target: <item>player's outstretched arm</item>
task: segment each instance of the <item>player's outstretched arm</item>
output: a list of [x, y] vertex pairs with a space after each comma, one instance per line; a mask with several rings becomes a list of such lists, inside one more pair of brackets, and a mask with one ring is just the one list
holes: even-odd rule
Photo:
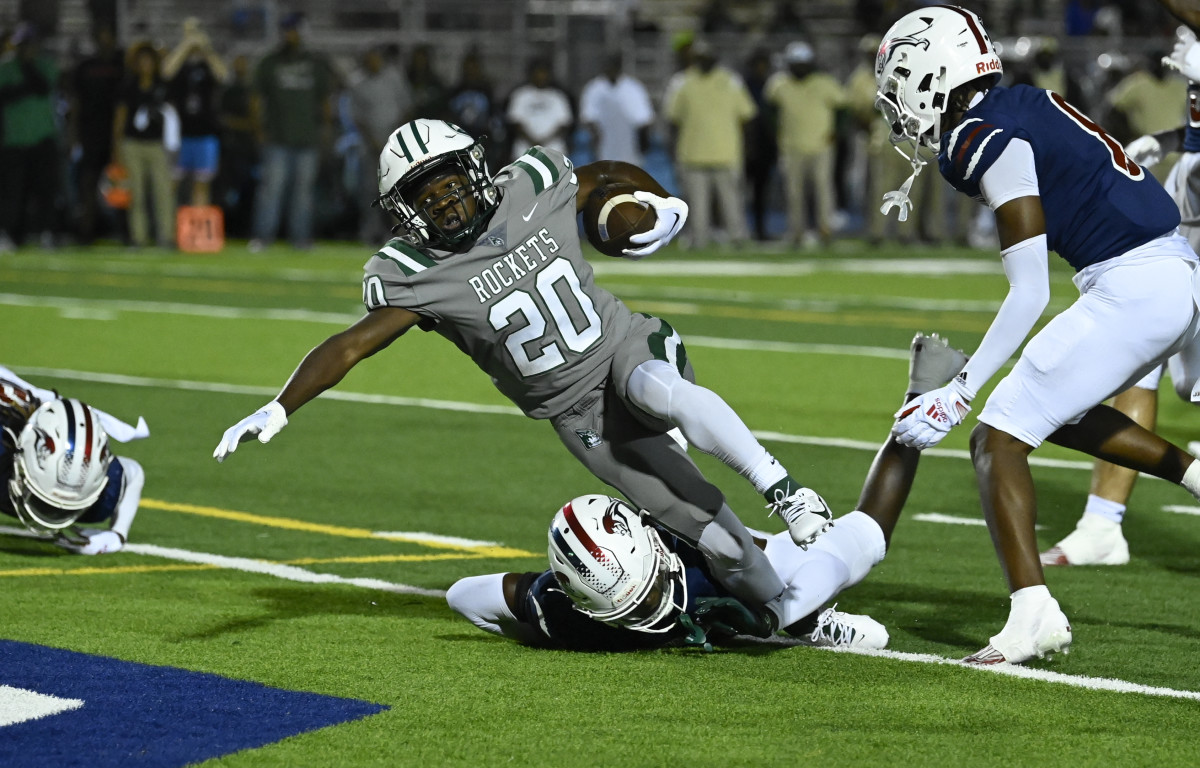
[[77, 554], [90, 555], [107, 554], [122, 551], [127, 541], [130, 528], [137, 512], [145, 482], [145, 473], [139, 462], [126, 457], [115, 457], [114, 461], [121, 463], [121, 492], [108, 529], [74, 528], [57, 536], [54, 543], [67, 550]]
[[354, 325], [322, 342], [305, 356], [275, 400], [226, 430], [213, 455], [219, 462], [236, 450], [239, 443], [256, 436], [260, 442], [266, 443], [287, 424], [287, 416], [324, 391], [336, 385], [360, 361], [385, 348], [420, 320], [418, 315], [406, 309], [391, 307], [383, 307], [371, 311]]
[[1044, 215], [1040, 196], [1023, 196], [1004, 203], [995, 209], [1003, 266], [1011, 288], [970, 362], [947, 386], [928, 392], [897, 411], [893, 433], [902, 444], [922, 449], [934, 446], [955, 426], [963, 422], [978, 392], [1017, 350], [1033, 328], [1049, 301], [1048, 251]]
[[[865, 480], [855, 509], [869, 516], [879, 525], [886, 544], [890, 546], [891, 536], [905, 504], [915, 478], [921, 451], [889, 437], [877, 452]], [[906, 404], [943, 387], [962, 370], [967, 361], [966, 355], [937, 334], [929, 335], [920, 332], [914, 337], [910, 352], [909, 379], [904, 400]]]

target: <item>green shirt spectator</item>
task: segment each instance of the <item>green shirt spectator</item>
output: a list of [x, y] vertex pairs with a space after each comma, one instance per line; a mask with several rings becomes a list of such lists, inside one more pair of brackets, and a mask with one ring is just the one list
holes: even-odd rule
[[59, 76], [58, 68], [50, 57], [40, 52], [27, 58], [15, 52], [0, 60], [0, 107], [3, 117], [0, 139], [6, 147], [31, 147], [57, 135], [52, 93]]
[[322, 126], [327, 121], [328, 100], [332, 87], [332, 71], [325, 57], [297, 46], [286, 45], [269, 54], [260, 61], [254, 76], [254, 88], [261, 102], [261, 111], [265, 142], [292, 147], [316, 147], [320, 143]]

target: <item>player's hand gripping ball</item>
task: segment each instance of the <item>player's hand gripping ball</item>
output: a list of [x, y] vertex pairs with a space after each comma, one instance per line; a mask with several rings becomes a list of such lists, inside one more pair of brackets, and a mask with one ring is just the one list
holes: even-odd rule
[[585, 232], [590, 243], [603, 254], [614, 257], [626, 257], [624, 250], [637, 249], [640, 245], [629, 241], [631, 236], [648, 232], [655, 226], [657, 215], [655, 209], [650, 205], [637, 199], [634, 194], [639, 189], [633, 184], [620, 182], [598, 187], [589, 195], [582, 212]]

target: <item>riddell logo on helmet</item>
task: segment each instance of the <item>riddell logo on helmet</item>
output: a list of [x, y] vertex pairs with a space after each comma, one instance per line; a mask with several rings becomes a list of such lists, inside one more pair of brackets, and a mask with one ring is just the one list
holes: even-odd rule
[[1003, 68], [1000, 61], [997, 57], [985, 62], [978, 62], [976, 65], [977, 74], [984, 74], [991, 72], [999, 71]]

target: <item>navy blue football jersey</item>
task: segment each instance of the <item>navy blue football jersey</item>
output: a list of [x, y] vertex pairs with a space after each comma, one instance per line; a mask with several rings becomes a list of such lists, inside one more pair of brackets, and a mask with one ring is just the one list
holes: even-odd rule
[[[607, 625], [589, 617], [576, 609], [570, 598], [560, 587], [552, 571], [548, 570], [541, 573], [525, 573], [516, 587], [516, 618], [531, 629], [537, 645], [558, 649], [584, 651], [617, 651], [640, 650], [659, 647], [680, 642], [688, 632], [679, 627], [665, 633], [649, 633]], [[698, 598], [724, 596], [729, 594], [711, 579], [700, 554], [689, 546], [664, 534], [664, 543], [679, 555], [684, 565], [688, 592], [687, 611], [692, 610]]]
[[1024, 85], [991, 88], [977, 105], [966, 112], [961, 123], [942, 137], [938, 159], [941, 173], [956, 189], [982, 202], [980, 180], [1012, 139], [1022, 139], [1032, 146], [1046, 226], [1048, 247], [1067, 261], [1076, 271], [1117, 256], [1173, 231], [1181, 222], [1177, 206], [1155, 178], [1125, 155], [1122, 145], [1056, 93]]

